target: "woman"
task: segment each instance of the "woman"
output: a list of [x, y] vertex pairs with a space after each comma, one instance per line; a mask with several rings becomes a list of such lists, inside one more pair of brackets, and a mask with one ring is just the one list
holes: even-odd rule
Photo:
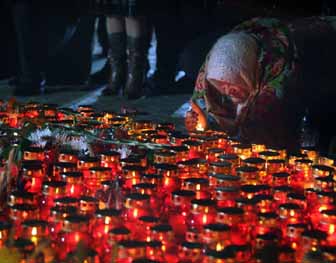
[[[332, 65], [336, 55], [333, 47], [336, 43], [335, 31], [333, 27], [335, 19], [331, 17], [324, 18], [307, 18], [289, 23], [280, 21], [276, 19], [253, 19], [238, 26], [228, 34], [218, 39], [208, 55], [199, 73], [193, 97], [191, 101], [192, 111], [187, 114], [186, 125], [188, 130], [199, 128], [205, 129], [209, 127], [209, 117], [214, 119], [221, 128], [246, 140], [257, 143], [264, 143], [271, 146], [284, 146], [294, 149], [297, 145], [298, 128], [304, 112], [308, 110], [314, 120], [314, 126], [322, 131], [329, 130], [327, 137], [331, 135], [327, 119], [320, 116], [335, 112], [332, 102], [336, 98], [336, 94], [331, 87], [334, 74]], [[197, 103], [197, 99], [204, 99], [206, 107], [204, 111]], [[331, 102], [324, 106], [323, 110], [318, 106], [327, 100]], [[316, 86], [320, 84], [323, 88]]]
[[142, 95], [142, 90], [145, 74], [147, 38], [146, 19], [146, 11], [150, 6], [151, 1], [141, 0], [113, 0], [109, 3], [108, 10], [103, 10], [109, 14], [107, 18], [107, 28], [109, 47], [108, 57], [111, 70], [110, 73], [109, 84], [103, 93], [106, 95], [114, 95], [122, 91], [130, 99], [136, 99]]

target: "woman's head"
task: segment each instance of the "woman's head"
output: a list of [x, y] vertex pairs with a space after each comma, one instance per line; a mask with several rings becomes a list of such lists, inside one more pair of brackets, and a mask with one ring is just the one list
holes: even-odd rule
[[213, 47], [209, 55], [206, 71], [206, 78], [220, 93], [231, 97], [233, 102], [238, 104], [246, 101], [252, 91], [256, 89], [258, 69], [258, 63], [257, 59], [258, 53], [258, 47], [255, 39], [246, 33], [240, 32], [226, 34], [218, 40]]

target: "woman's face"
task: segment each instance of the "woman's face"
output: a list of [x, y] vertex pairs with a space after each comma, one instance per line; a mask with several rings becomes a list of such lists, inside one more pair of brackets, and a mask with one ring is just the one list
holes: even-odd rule
[[244, 103], [247, 99], [249, 94], [248, 93], [246, 90], [236, 85], [223, 81], [219, 80], [209, 79], [209, 82], [223, 95], [225, 95], [231, 98], [232, 102], [235, 104], [240, 104]]

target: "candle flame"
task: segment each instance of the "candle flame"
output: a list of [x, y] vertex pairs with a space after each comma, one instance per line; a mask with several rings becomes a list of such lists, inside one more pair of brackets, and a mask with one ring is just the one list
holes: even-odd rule
[[133, 213], [133, 217], [136, 218], [138, 217], [138, 209], [134, 209]]
[[109, 231], [109, 227], [110, 226], [106, 225], [104, 227], [104, 232], [106, 235]]
[[196, 186], [196, 191], [200, 191], [201, 187], [200, 183], [199, 185], [198, 183]]
[[295, 211], [294, 210], [290, 210], [290, 216], [293, 217], [295, 216]]
[[201, 123], [199, 122], [196, 127], [196, 130], [199, 131], [204, 131], [205, 130]]
[[217, 243], [216, 247], [216, 251], [221, 251], [223, 248], [223, 246], [219, 243]]
[[75, 235], [75, 242], [79, 242], [80, 238], [80, 236], [77, 232]]
[[293, 242], [291, 245], [291, 246], [295, 251], [297, 248], [297, 243]]
[[203, 215], [202, 220], [203, 224], [206, 224], [208, 220], [207, 219], [207, 215], [205, 215], [207, 214]]
[[104, 221], [105, 225], [109, 225], [110, 223], [110, 218], [109, 217], [105, 217], [105, 221], [104, 219], [105, 223]]
[[329, 227], [328, 233], [331, 234], [333, 234], [335, 231], [335, 225], [333, 224], [332, 223]]
[[31, 235], [32, 233], [32, 236], [36, 236], [37, 234], [37, 229], [38, 228], [34, 227], [32, 229]]
[[73, 194], [74, 192], [74, 185], [71, 185], [70, 193]]

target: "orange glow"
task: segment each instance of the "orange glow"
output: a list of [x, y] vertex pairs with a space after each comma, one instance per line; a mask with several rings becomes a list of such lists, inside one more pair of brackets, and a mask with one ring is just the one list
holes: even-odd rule
[[33, 227], [31, 232], [32, 236], [36, 236], [37, 234], [37, 228], [35, 227]]
[[136, 218], [138, 217], [138, 209], [135, 208], [133, 211], [133, 217]]
[[295, 215], [295, 211], [294, 210], [290, 210], [290, 213], [289, 213], [291, 217], [294, 217]]
[[328, 232], [329, 234], [333, 234], [335, 231], [335, 225], [334, 224], [330, 224], [329, 227]]
[[203, 225], [204, 224], [206, 224], [208, 220], [206, 219], [208, 219], [206, 214], [204, 214], [202, 218]]
[[223, 246], [219, 243], [217, 243], [216, 247], [216, 251], [221, 251], [223, 248]]

